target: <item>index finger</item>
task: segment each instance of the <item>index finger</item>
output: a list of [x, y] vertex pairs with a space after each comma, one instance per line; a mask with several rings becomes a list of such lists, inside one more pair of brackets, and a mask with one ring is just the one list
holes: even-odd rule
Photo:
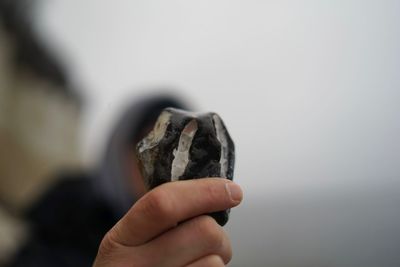
[[109, 234], [113, 241], [125, 246], [137, 246], [147, 242], [181, 222], [200, 215], [223, 210], [236, 206], [242, 201], [242, 191], [238, 185], [228, 180], [219, 178], [205, 178], [203, 179], [189, 180], [166, 183], [152, 190], [139, 200], [135, 204], [121, 220], [110, 230]]

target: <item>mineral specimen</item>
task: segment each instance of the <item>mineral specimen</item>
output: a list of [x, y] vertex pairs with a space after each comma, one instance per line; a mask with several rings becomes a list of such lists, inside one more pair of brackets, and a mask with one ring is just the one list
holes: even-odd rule
[[[136, 151], [142, 175], [149, 190], [163, 183], [172, 181], [203, 178], [206, 177], [222, 177], [232, 180], [234, 167], [234, 145], [224, 124], [220, 117], [214, 113], [204, 113], [200, 114], [172, 108], [167, 108], [160, 115], [152, 131], [142, 140], [137, 145]], [[228, 220], [229, 216], [229, 210], [209, 214], [221, 225], [225, 225]]]

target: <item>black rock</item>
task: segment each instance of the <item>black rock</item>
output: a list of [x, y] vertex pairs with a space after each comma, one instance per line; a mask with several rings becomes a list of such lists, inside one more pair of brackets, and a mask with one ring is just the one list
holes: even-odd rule
[[[137, 156], [142, 175], [148, 190], [166, 182], [181, 180], [195, 179], [209, 177], [221, 177], [233, 180], [233, 175], [235, 154], [234, 153], [234, 145], [224, 124], [220, 117], [214, 113], [204, 113], [200, 114], [172, 108], [167, 108], [160, 115], [152, 131], [142, 140], [137, 145]], [[226, 210], [210, 214], [221, 225], [225, 225], [228, 220], [230, 210]]]

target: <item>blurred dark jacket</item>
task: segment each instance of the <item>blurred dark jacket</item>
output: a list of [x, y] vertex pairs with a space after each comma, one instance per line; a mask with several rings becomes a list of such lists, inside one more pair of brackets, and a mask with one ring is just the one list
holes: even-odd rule
[[98, 247], [105, 233], [119, 220], [135, 201], [134, 197], [130, 189], [127, 161], [124, 157], [127, 151], [134, 151], [135, 143], [143, 134], [143, 127], [152, 125], [163, 108], [170, 107], [186, 108], [181, 102], [170, 96], [154, 96], [142, 99], [131, 105], [119, 121], [112, 133], [103, 158], [99, 167], [92, 172], [72, 173], [64, 173], [58, 177], [57, 182], [38, 202], [34, 204], [27, 214], [27, 219], [31, 228], [30, 237], [8, 266], [13, 267], [28, 267], [32, 266], [43, 267], [51, 266], [64, 267], [78, 267], [91, 266], [97, 253]]

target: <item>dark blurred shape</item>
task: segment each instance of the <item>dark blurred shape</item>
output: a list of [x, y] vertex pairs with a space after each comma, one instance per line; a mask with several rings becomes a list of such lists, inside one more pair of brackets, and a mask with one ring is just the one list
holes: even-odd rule
[[22, 68], [26, 68], [33, 72], [34, 74], [47, 80], [59, 86], [54, 88], [66, 93], [70, 94], [73, 92], [68, 87], [68, 80], [62, 67], [55, 59], [54, 55], [50, 54], [48, 47], [39, 39], [31, 26], [32, 24], [31, 12], [35, 1], [21, 0], [0, 0], [0, 19], [6, 32], [12, 40], [14, 46], [13, 61], [17, 69]]
[[136, 198], [133, 180], [136, 168], [132, 159], [135, 143], [145, 135], [164, 107], [188, 108], [185, 104], [174, 96], [168, 95], [153, 95], [139, 99], [131, 104], [116, 125], [101, 161], [96, 167], [90, 170], [84, 169], [80, 161], [79, 134], [82, 101], [71, 84], [65, 70], [50, 49], [38, 37], [33, 26], [31, 14], [34, 10], [34, 1], [16, 0], [17, 1], [0, 0], [0, 234], [0, 266], [7, 262], [8, 266], [26, 266], [91, 266], [95, 257], [100, 242], [104, 235], [132, 205]]
[[96, 169], [78, 173], [65, 173], [56, 178], [58, 182], [31, 208], [28, 214], [28, 220], [32, 229], [30, 238], [8, 266], [13, 267], [22, 266], [26, 267], [33, 266], [57, 266], [62, 267], [91, 266], [96, 255], [101, 240], [105, 234], [135, 202], [135, 196], [132, 189], [132, 169], [135, 165], [130, 162], [130, 154], [134, 154], [134, 143], [144, 135], [149, 127], [156, 119], [158, 115], [165, 107], [170, 106], [185, 108], [184, 104], [174, 97], [159, 95], [139, 99], [131, 104], [116, 125], [109, 142], [102, 161]]
[[0, 0], [0, 148], [0, 200], [9, 211], [18, 213], [26, 207], [49, 183], [51, 174], [63, 165], [75, 166], [79, 165], [78, 131], [80, 118], [81, 99], [71, 85], [65, 71], [54, 54], [50, 53], [50, 49], [40, 40], [33, 27], [33, 20], [31, 16], [36, 1], [18, 0]]
[[15, 251], [27, 232], [22, 223], [24, 211], [29, 208], [54, 181], [54, 173], [63, 168], [77, 168], [81, 166], [78, 135], [80, 124], [80, 112], [82, 104], [81, 98], [73, 88], [63, 67], [57, 59], [56, 53], [50, 53], [51, 49], [41, 40], [35, 30], [32, 15], [37, 2], [24, 0], [0, 0], [0, 236], [0, 265]]

